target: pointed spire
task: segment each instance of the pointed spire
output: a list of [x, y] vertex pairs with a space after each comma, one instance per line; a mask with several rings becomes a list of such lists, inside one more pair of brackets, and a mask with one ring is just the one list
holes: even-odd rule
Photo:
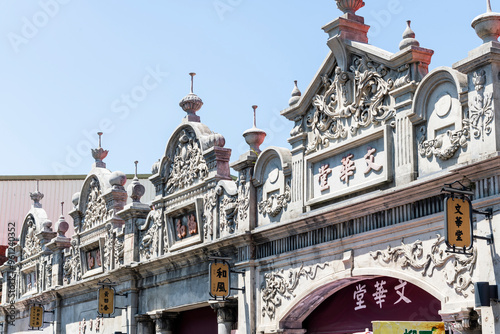
[[500, 13], [493, 12], [491, 6], [490, 0], [487, 0], [486, 5], [486, 13], [478, 16], [472, 21], [471, 26], [475, 29], [476, 33], [483, 41], [483, 43], [494, 42], [498, 41], [498, 37], [500, 36]]
[[102, 149], [101, 144], [101, 137], [103, 133], [102, 132], [98, 132], [99, 139], [98, 140], [98, 148], [96, 149], [91, 149], [93, 158], [95, 159], [95, 167], [106, 168], [106, 164], [102, 161], [107, 155], [109, 151], [107, 150]]
[[416, 47], [420, 46], [419, 42], [415, 39], [415, 34], [413, 30], [411, 28], [411, 21], [407, 19], [407, 26], [403, 34], [403, 39], [400, 43], [399, 45], [399, 49], [402, 50], [408, 47], [412, 46], [416, 46]]
[[266, 133], [262, 130], [258, 129], [256, 126], [256, 110], [258, 106], [257, 105], [253, 105], [252, 107], [254, 116], [253, 125], [254, 126], [250, 129], [246, 130], [243, 134], [245, 140], [250, 147], [251, 151], [252, 151], [257, 154], [261, 153], [260, 146], [263, 142], [266, 136]]
[[37, 180], [36, 185], [36, 191], [32, 193], [31, 191], [30, 193], [30, 197], [33, 201], [33, 203], [32, 207], [35, 208], [42, 208], [42, 204], [39, 202], [43, 199], [44, 195], [44, 194], [39, 191], [39, 180]]
[[201, 99], [197, 95], [193, 93], [194, 77], [197, 74], [193, 72], [188, 74], [191, 76], [191, 84], [190, 93], [181, 100], [179, 104], [183, 110], [187, 113], [186, 117], [188, 121], [196, 122], [200, 122], [200, 117], [195, 114], [202, 107], [203, 103]]
[[298, 88], [297, 84], [297, 80], [294, 80], [294, 87], [291, 94], [291, 98], [289, 100], [289, 105], [291, 106], [295, 104], [300, 100], [301, 94], [300, 90]]

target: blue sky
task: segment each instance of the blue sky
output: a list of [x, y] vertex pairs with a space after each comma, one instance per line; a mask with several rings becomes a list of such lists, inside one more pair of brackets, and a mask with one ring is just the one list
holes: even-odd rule
[[[116, 0], [101, 1], [91, 0], [0, 0], [0, 108], [2, 116], [0, 122], [0, 175], [87, 174], [93, 162], [89, 147], [97, 147], [97, 130], [103, 130], [102, 146], [110, 151], [105, 161], [109, 169], [132, 173], [134, 169], [133, 160], [139, 160], [139, 173], [150, 173], [151, 165], [163, 155], [168, 138], [185, 115], [178, 103], [189, 91], [189, 72], [196, 72], [194, 92], [203, 99], [204, 105], [198, 113], [203, 123], [226, 138], [226, 147], [233, 149], [231, 161], [235, 161], [247, 148], [241, 133], [252, 126], [252, 105], [257, 104], [257, 125], [269, 134], [261, 148], [272, 146], [289, 147], [286, 140], [293, 124], [278, 114], [287, 107], [294, 80], [298, 80], [299, 88], [304, 91], [328, 53], [327, 38], [321, 27], [341, 15], [334, 0], [301, 1], [297, 0], [150, 0], [146, 1]], [[357, 12], [371, 28], [369, 43], [391, 52], [396, 52], [408, 19], [412, 20], [412, 27], [421, 46], [435, 51], [430, 68], [449, 66], [466, 57], [468, 52], [482, 43], [469, 25], [474, 17], [486, 11], [486, 1], [365, 0], [366, 6]], [[500, 11], [500, 1], [492, 1], [493, 10]]]

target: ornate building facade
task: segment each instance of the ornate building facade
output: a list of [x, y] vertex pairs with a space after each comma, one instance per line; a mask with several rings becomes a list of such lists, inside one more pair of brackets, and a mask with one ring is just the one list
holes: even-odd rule
[[[483, 43], [457, 64], [427, 72], [434, 51], [420, 47], [408, 22], [398, 53], [392, 54], [367, 44], [368, 27], [356, 12], [364, 3], [360, 1], [336, 0], [344, 14], [322, 28], [328, 35], [329, 53], [303, 95], [295, 85], [288, 107], [280, 113], [291, 121], [290, 148], [269, 147], [260, 151], [266, 133], [254, 126], [243, 134], [250, 147], [247, 153], [232, 161], [223, 136], [209, 130], [196, 113], [204, 102], [191, 91], [179, 104], [187, 115], [172, 134], [149, 179], [157, 193], [150, 204], [140, 202], [145, 188], [136, 178], [125, 190], [125, 174], [108, 170], [103, 160], [107, 152], [100, 147], [92, 152], [96, 162], [72, 201], [71, 219], [76, 233], [67, 238], [68, 224], [63, 216], [53, 227], [39, 202], [40, 196], [32, 193], [34, 203], [24, 220], [17, 244], [9, 250], [13, 260], [0, 267], [3, 278], [2, 312], [4, 333], [24, 333], [28, 330], [30, 305], [41, 304], [47, 312], [43, 333], [170, 333], [232, 333], [245, 334], [354, 333], [372, 327], [372, 321], [421, 321], [442, 322], [449, 333], [500, 333], [500, 309], [496, 301], [478, 304], [477, 282], [490, 283], [493, 297], [500, 272], [496, 243], [500, 238], [495, 228], [500, 207], [499, 118], [495, 111], [500, 98], [500, 15], [489, 11], [472, 22]], [[458, 181], [469, 189], [474, 209], [493, 213], [488, 217], [473, 211], [473, 234], [488, 238], [475, 240], [470, 250], [449, 252], [446, 240], [443, 187]], [[209, 295], [209, 262], [214, 258], [224, 258], [233, 269], [229, 298], [214, 300]], [[104, 280], [117, 284], [114, 317], [97, 317], [97, 289]], [[232, 178], [230, 167], [238, 174]]]

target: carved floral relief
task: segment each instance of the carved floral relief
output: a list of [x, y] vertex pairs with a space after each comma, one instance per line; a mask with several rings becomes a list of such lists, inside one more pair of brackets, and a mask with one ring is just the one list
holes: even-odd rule
[[484, 70], [482, 70], [473, 74], [472, 81], [475, 87], [476, 95], [470, 105], [469, 110], [470, 124], [473, 136], [477, 139], [482, 138], [484, 141], [484, 136], [489, 135], [492, 130], [491, 126], [494, 116], [492, 101], [492, 92], [486, 93], [484, 91], [484, 87], [486, 80], [486, 75]]
[[165, 187], [166, 194], [171, 194], [178, 190], [180, 190], [192, 185], [197, 180], [204, 180], [208, 175], [208, 167], [202, 154], [202, 153], [199, 141], [196, 139], [195, 134], [184, 130], [181, 135], [178, 141], [178, 145], [175, 151], [168, 173], [168, 178]]
[[287, 208], [288, 204], [291, 200], [291, 188], [288, 182], [285, 187], [285, 191], [281, 194], [274, 194], [270, 196], [265, 200], [260, 201], [258, 204], [258, 209], [259, 213], [265, 215], [267, 214], [272, 217], [275, 217], [280, 214], [283, 210]]
[[396, 247], [388, 246], [387, 250], [372, 252], [371, 257], [382, 265], [387, 265], [394, 263], [398, 265], [402, 268], [410, 268], [416, 271], [420, 271], [423, 276], [432, 277], [436, 269], [443, 268], [445, 282], [454, 288], [457, 293], [467, 297], [473, 285], [472, 276], [475, 266], [477, 258], [477, 250], [473, 247], [473, 256], [468, 256], [451, 253], [446, 253], [444, 245], [445, 238], [438, 234], [436, 240], [432, 245], [429, 252], [424, 256], [424, 250], [422, 241], [418, 240], [411, 244], [402, 244]]
[[155, 210], [150, 212], [148, 218], [143, 226], [138, 226], [140, 232], [139, 253], [141, 259], [149, 259], [159, 254], [160, 231], [162, 223], [162, 217], [161, 210]]
[[[336, 68], [332, 79], [326, 75], [322, 76], [324, 93], [316, 95], [313, 100], [313, 108], [306, 116], [306, 126], [311, 129], [312, 136], [307, 147], [306, 155], [328, 146], [332, 140], [347, 138], [348, 132], [355, 136], [359, 129], [369, 127], [373, 124], [385, 123], [395, 116], [395, 110], [392, 106], [389, 99], [390, 91], [409, 82], [410, 69], [408, 65], [403, 66], [394, 71], [384, 65], [379, 65], [372, 61], [367, 56], [361, 57], [354, 56], [349, 72], [344, 72], [340, 67]], [[303, 130], [301, 121], [297, 118], [295, 127], [292, 131], [293, 135], [300, 134]]]
[[23, 255], [23, 259], [33, 256], [41, 251], [41, 247], [38, 239], [35, 235], [37, 231], [36, 228], [36, 224], [34, 219], [32, 215], [30, 214], [27, 219], [26, 223], [27, 229], [25, 237], [24, 247], [22, 249]]
[[90, 187], [83, 219], [81, 231], [91, 228], [103, 222], [107, 216], [108, 212], [104, 198], [101, 196], [101, 192], [99, 182], [95, 177], [90, 183]]
[[302, 277], [311, 280], [315, 280], [318, 269], [323, 270], [328, 266], [328, 263], [321, 264], [323, 265], [318, 264], [304, 268], [303, 264], [297, 269], [291, 269], [286, 271], [282, 269], [278, 271], [264, 274], [264, 282], [261, 287], [261, 295], [263, 304], [262, 311], [262, 316], [265, 317], [266, 315], [271, 319], [275, 318], [276, 311], [282, 304], [282, 298], [289, 299], [296, 297], [294, 293], [300, 282]]

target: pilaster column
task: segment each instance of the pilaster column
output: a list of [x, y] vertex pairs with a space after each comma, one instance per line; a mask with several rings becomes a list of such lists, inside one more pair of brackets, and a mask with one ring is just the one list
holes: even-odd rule
[[137, 334], [154, 334], [155, 332], [155, 325], [153, 321], [149, 315], [145, 314], [143, 315], [136, 315], [135, 317], [137, 324]]
[[150, 315], [150, 317], [154, 320], [155, 324], [155, 334], [174, 334], [173, 330], [174, 326], [174, 322], [178, 315], [178, 313], [172, 313], [160, 311]]
[[236, 301], [229, 301], [210, 301], [210, 306], [217, 312], [218, 334], [231, 334], [231, 330], [233, 325], [236, 321], [237, 315], [237, 305]]

